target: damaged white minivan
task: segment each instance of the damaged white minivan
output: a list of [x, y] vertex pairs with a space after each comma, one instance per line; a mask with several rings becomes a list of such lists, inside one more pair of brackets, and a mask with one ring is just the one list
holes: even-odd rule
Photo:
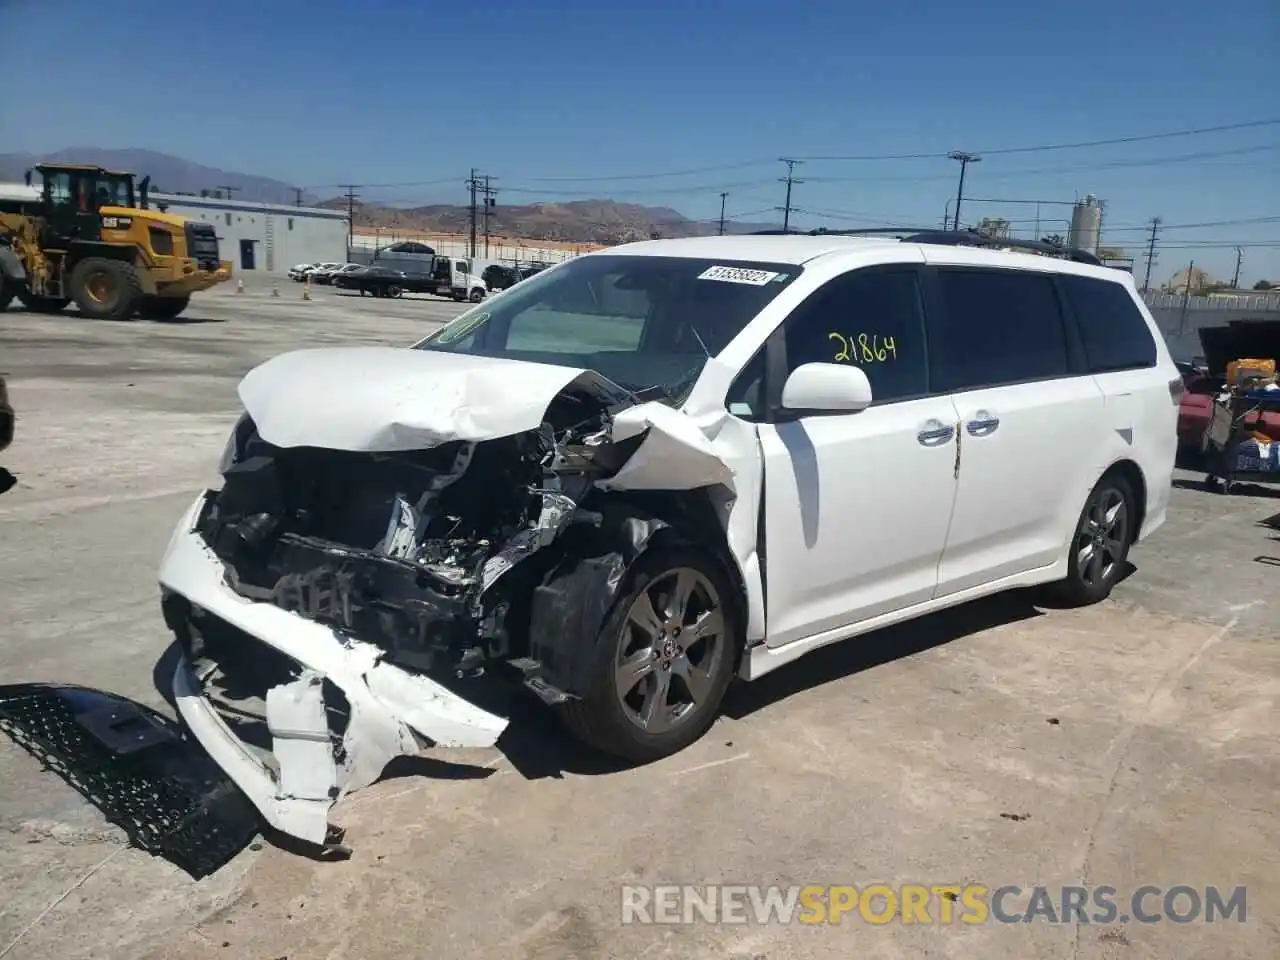
[[431, 745], [492, 746], [508, 722], [468, 692], [490, 685], [523, 685], [551, 705], [575, 734], [601, 749], [639, 762], [677, 752], [709, 729], [732, 677], [754, 678], [819, 646], [1006, 588], [1050, 582], [1077, 604], [1102, 600], [1122, 573], [1130, 545], [1164, 521], [1171, 483], [1180, 377], [1129, 276], [1095, 264], [926, 238], [785, 235], [653, 241], [580, 256], [491, 298], [411, 348], [350, 347], [289, 352], [250, 371], [239, 388], [245, 410], [223, 454], [221, 489], [201, 494], [175, 529], [160, 568], [164, 615], [185, 652], [175, 675], [175, 700], [188, 727], [277, 829], [315, 843], [334, 843], [327, 812], [336, 798], [376, 779], [390, 759]]

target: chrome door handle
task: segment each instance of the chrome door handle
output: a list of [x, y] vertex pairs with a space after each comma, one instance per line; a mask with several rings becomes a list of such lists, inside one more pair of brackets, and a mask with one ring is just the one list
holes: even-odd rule
[[997, 429], [1000, 423], [999, 418], [984, 410], [979, 410], [966, 424], [967, 431], [971, 436], [978, 437], [989, 435]]
[[955, 434], [955, 427], [935, 419], [931, 419], [925, 423], [917, 435], [918, 442], [925, 446], [940, 446], [949, 442]]

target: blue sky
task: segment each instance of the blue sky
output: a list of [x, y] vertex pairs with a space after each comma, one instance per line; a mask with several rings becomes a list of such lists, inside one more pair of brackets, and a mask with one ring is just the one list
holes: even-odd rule
[[[1237, 243], [1246, 245], [1242, 279], [1280, 279], [1280, 223], [1225, 223], [1280, 215], [1280, 124], [1090, 148], [998, 155], [1001, 148], [1080, 142], [1280, 119], [1280, 7], [1272, 0], [1040, 3], [1008, 0], [890, 3], [649, 0], [616, 5], [568, 0], [440, 4], [389, 0], [226, 0], [210, 6], [139, 0], [102, 9], [101, 0], [0, 0], [0, 149], [42, 152], [68, 146], [143, 147], [314, 188], [345, 182], [366, 183], [365, 198], [393, 202], [462, 202], [464, 178], [472, 165], [497, 178], [500, 203], [597, 197], [670, 206], [691, 217], [715, 218], [726, 190], [729, 214], [767, 220], [783, 200], [781, 156], [816, 158], [974, 151], [987, 155], [969, 170], [965, 193], [971, 198], [1071, 200], [1091, 192], [1107, 201], [1103, 241], [1139, 251], [1149, 217], [1169, 224], [1153, 280], [1163, 280], [1190, 260], [1230, 280]], [[797, 225], [936, 224], [955, 191], [956, 164], [934, 156], [918, 160], [806, 160], [793, 195]], [[1035, 205], [966, 203], [964, 215], [1005, 216], [1030, 236]], [[1065, 231], [1066, 206], [1041, 206], [1042, 229]]]

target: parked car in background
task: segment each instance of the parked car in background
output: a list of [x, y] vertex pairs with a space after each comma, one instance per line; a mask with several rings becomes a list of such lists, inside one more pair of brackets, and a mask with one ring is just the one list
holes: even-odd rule
[[330, 263], [323, 263], [310, 270], [308, 275], [311, 282], [323, 285], [331, 284], [333, 275], [342, 269], [345, 265], [341, 263]]
[[314, 263], [304, 263], [295, 265], [288, 270], [287, 275], [290, 279], [299, 282], [305, 281], [306, 273], [320, 264]]
[[376, 297], [399, 297], [405, 292], [415, 292], [434, 293], [435, 283], [426, 277], [412, 275], [387, 267], [375, 264], [368, 266], [359, 266], [355, 269], [338, 273], [334, 276], [332, 285], [339, 289], [356, 290], [362, 295], [367, 294]]
[[522, 265], [494, 264], [486, 268], [482, 274], [482, 278], [488, 290], [496, 292], [513, 286], [519, 281], [535, 275], [548, 268], [549, 264], [537, 263]]

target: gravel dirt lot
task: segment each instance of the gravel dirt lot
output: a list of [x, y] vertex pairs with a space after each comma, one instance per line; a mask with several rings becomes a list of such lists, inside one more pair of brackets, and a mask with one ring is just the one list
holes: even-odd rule
[[[724, 718], [691, 750], [646, 768], [620, 769], [569, 744], [541, 711], [519, 712], [503, 750], [444, 753], [436, 775], [390, 778], [341, 802], [337, 815], [355, 852], [348, 862], [322, 863], [261, 843], [199, 883], [166, 862], [124, 845], [122, 834], [22, 750], [0, 737], [0, 958], [250, 958], [869, 957], [1078, 958], [1260, 958], [1280, 955], [1277, 799], [1280, 794], [1280, 603], [1276, 597], [1280, 496], [1255, 486], [1228, 498], [1195, 489], [1196, 473], [1183, 473], [1168, 524], [1132, 555], [1136, 570], [1105, 605], [1077, 612], [1038, 608], [1023, 594], [1001, 597], [821, 651], [731, 695]], [[104, 688], [162, 709], [168, 636], [159, 615], [155, 568], [174, 521], [213, 470], [236, 412], [235, 383], [253, 364], [294, 346], [346, 343], [411, 343], [462, 308], [438, 298], [358, 299], [320, 288], [308, 304], [297, 284], [256, 279], [242, 296], [231, 288], [198, 296], [184, 322], [107, 324], [9, 311], [0, 317], [0, 365], [19, 416], [15, 445], [0, 455], [1, 682], [62, 681]], [[754, 884], [1109, 884], [1125, 895], [1142, 884], [1248, 887], [1246, 923], [871, 925], [852, 915], [839, 926], [621, 925], [623, 883]]]

